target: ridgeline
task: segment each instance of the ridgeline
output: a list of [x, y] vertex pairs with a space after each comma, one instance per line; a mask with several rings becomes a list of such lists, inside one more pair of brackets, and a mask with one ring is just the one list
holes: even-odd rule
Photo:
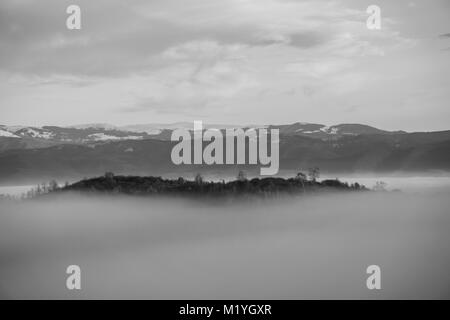
[[218, 182], [208, 181], [204, 181], [200, 175], [197, 175], [194, 180], [188, 180], [183, 178], [173, 179], [165, 179], [160, 177], [122, 176], [116, 176], [111, 173], [108, 173], [103, 176], [89, 179], [85, 179], [70, 185], [53, 190], [52, 192], [70, 192], [138, 195], [144, 196], [149, 195], [183, 196], [190, 197], [241, 197], [254, 196], [267, 197], [283, 195], [295, 195], [305, 193], [312, 193], [326, 191], [360, 191], [369, 190], [357, 183], [351, 184], [339, 181], [338, 179], [317, 181], [316, 179], [308, 179], [298, 175], [292, 178], [271, 177], [247, 179], [241, 173], [236, 180], [226, 182], [223, 180]]

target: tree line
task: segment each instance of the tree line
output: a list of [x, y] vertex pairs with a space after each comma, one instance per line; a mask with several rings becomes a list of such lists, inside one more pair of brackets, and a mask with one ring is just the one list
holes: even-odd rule
[[256, 178], [248, 179], [244, 171], [239, 171], [235, 180], [226, 182], [225, 180], [217, 181], [206, 181], [201, 174], [197, 174], [193, 180], [189, 180], [182, 177], [175, 179], [166, 179], [161, 177], [147, 176], [149, 177], [135, 176], [127, 176], [115, 175], [111, 172], [107, 172], [104, 176], [83, 180], [56, 190], [54, 191], [70, 191], [91, 192], [118, 193], [138, 195], [160, 194], [164, 195], [215, 196], [229, 196], [240, 197], [250, 195], [259, 195], [264, 197], [285, 194], [296, 194], [308, 192], [313, 192], [326, 189], [331, 190], [354, 191], [367, 190], [364, 186], [357, 183], [351, 184], [335, 179], [329, 179], [318, 182], [319, 172], [319, 168], [312, 168], [307, 174], [300, 172], [293, 177], [288, 178], [274, 177]]

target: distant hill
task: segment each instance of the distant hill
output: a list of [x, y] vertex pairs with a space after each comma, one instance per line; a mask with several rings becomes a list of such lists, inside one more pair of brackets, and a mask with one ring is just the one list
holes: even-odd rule
[[279, 129], [281, 135], [298, 136], [303, 136], [324, 139], [330, 139], [334, 140], [348, 135], [353, 136], [364, 134], [384, 134], [407, 133], [403, 131], [398, 131], [392, 132], [378, 129], [367, 125], [357, 124], [342, 124], [331, 126], [327, 126], [320, 124], [305, 123], [297, 122], [297, 123], [286, 125], [271, 125], [269, 128]]
[[[70, 180], [99, 175], [109, 171], [119, 174], [152, 175], [178, 175], [191, 176], [197, 172], [235, 176], [239, 168], [255, 175], [260, 166], [244, 165], [240, 166], [232, 165], [211, 166], [203, 165], [174, 165], [170, 158], [171, 150], [175, 143], [164, 139], [145, 138], [141, 139], [127, 139], [128, 132], [107, 131], [111, 134], [122, 134], [125, 139], [101, 140], [81, 143], [69, 142], [63, 144], [51, 139], [25, 137], [21, 138], [4, 137], [0, 138], [0, 184], [34, 183], [55, 179], [62, 181], [66, 179]], [[280, 135], [280, 170], [296, 171], [318, 165], [323, 173], [393, 173], [423, 172], [438, 170], [450, 171], [450, 131], [422, 133], [384, 132], [353, 134], [343, 134], [332, 139], [325, 139], [292, 133], [299, 129], [297, 124], [281, 128], [285, 131]], [[337, 132], [347, 133], [349, 129], [346, 125], [342, 125]], [[99, 129], [70, 129], [74, 130], [88, 130], [89, 135]], [[373, 130], [364, 127], [356, 126], [361, 130]]]
[[[52, 126], [35, 127], [19, 126], [10, 126], [0, 125], [0, 151], [10, 149], [21, 149], [44, 148], [52, 145], [63, 144], [72, 144], [87, 145], [99, 142], [109, 141], [130, 140], [143, 140], [147, 139], [164, 140], [170, 140], [172, 131], [178, 128], [192, 129], [193, 123], [180, 122], [172, 124], [146, 124], [122, 126], [116, 126], [102, 123], [78, 125], [66, 127]], [[365, 125], [357, 124], [343, 124], [331, 126], [326, 126], [321, 124], [317, 124], [297, 122], [289, 125], [270, 125], [240, 126], [217, 124], [204, 124], [204, 129], [213, 128], [224, 130], [227, 128], [235, 128], [240, 127], [244, 129], [250, 127], [260, 128], [279, 129], [280, 135], [287, 136], [302, 136], [327, 140], [335, 140], [345, 136], [354, 136], [364, 134], [384, 134], [405, 133], [401, 131], [395, 132], [386, 131]], [[10, 139], [18, 139], [15, 141]]]
[[60, 192], [106, 193], [113, 194], [173, 196], [206, 197], [229, 197], [229, 196], [241, 198], [251, 196], [269, 197], [274, 196], [291, 194], [291, 195], [322, 191], [363, 191], [368, 190], [363, 186], [356, 183], [350, 185], [337, 179], [320, 181], [306, 179], [306, 177], [280, 178], [279, 177], [255, 178], [249, 180], [243, 177], [239, 179], [227, 182], [223, 181], [217, 182], [209, 181], [205, 181], [199, 175], [193, 180], [187, 180], [182, 178], [174, 179], [164, 179], [160, 177], [126, 176], [116, 176], [110, 173], [108, 173], [103, 176], [80, 181], [62, 188], [51, 189], [51, 193]]

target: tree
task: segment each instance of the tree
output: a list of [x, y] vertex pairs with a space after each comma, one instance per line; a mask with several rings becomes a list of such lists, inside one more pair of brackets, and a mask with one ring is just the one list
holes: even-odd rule
[[41, 187], [39, 183], [36, 188], [36, 190], [33, 190], [34, 193], [38, 195], [42, 194], [43, 192]]
[[199, 173], [197, 173], [195, 177], [195, 183], [201, 185], [199, 184], [203, 184], [203, 178], [201, 174]]
[[320, 169], [318, 167], [308, 168], [308, 174], [309, 180], [315, 182], [320, 176]]
[[302, 172], [298, 172], [296, 175], [295, 179], [300, 180], [298, 181], [302, 181], [302, 182], [307, 180], [306, 174], [305, 174]]
[[178, 179], [178, 183], [181, 185], [185, 183], [185, 181], [183, 177], [179, 177]]
[[361, 187], [359, 183], [355, 182], [356, 183], [353, 183], [351, 187], [354, 189], [358, 190], [362, 188]]
[[246, 181], [247, 179], [246, 173], [242, 170], [240, 170], [237, 176], [237, 180], [240, 181]]
[[58, 183], [54, 180], [53, 180], [49, 182], [48, 190], [49, 192], [57, 190], [59, 188]]
[[386, 191], [386, 189], [387, 183], [383, 181], [377, 181], [374, 186], [373, 189], [375, 191]]
[[106, 172], [105, 175], [104, 175], [106, 179], [111, 180], [114, 178], [114, 173], [112, 172]]
[[45, 182], [43, 184], [42, 182], [41, 190], [41, 194], [44, 194], [48, 193], [48, 187]]
[[305, 188], [305, 184], [304, 184], [307, 179], [306, 173], [305, 175], [304, 173], [300, 171], [300, 172], [297, 173], [295, 179], [301, 183], [302, 184], [303, 192]]

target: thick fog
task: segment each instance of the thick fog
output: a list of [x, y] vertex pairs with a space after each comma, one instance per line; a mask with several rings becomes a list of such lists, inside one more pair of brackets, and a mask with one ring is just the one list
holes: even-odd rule
[[[42, 200], [0, 203], [0, 298], [76, 298], [223, 299], [374, 298], [450, 298], [450, 199], [447, 191], [433, 194], [383, 193], [362, 193], [318, 195], [241, 203], [202, 203], [198, 201], [128, 197], [100, 197], [68, 195]], [[66, 287], [66, 267], [73, 264], [81, 266], [81, 290], [68, 291]], [[381, 290], [368, 290], [366, 286], [366, 267], [373, 264], [381, 266]]]

